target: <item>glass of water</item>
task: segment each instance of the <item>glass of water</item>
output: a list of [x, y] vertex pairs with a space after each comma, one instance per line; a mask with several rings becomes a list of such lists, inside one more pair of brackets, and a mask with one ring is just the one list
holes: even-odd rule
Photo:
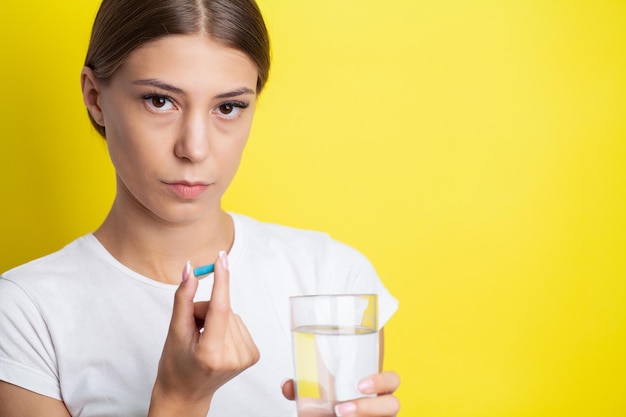
[[290, 297], [291, 309], [291, 324], [295, 375], [296, 399], [299, 417], [320, 417], [335, 416], [334, 407], [338, 403], [365, 396], [357, 390], [357, 384], [361, 379], [378, 372], [379, 355], [378, 348], [378, 335], [377, 294], [339, 294], [337, 295], [315, 295]]

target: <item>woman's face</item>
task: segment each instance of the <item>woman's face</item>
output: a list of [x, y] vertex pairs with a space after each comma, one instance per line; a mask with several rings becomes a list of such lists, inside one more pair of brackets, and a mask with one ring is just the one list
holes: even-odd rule
[[167, 222], [180, 223], [195, 221], [220, 210], [221, 198], [235, 175], [251, 128], [256, 100], [257, 68], [243, 52], [228, 48], [203, 35], [172, 35], [149, 43], [132, 52], [107, 85], [98, 87], [94, 119], [105, 127], [109, 153], [116, 170], [118, 187], [116, 202]]

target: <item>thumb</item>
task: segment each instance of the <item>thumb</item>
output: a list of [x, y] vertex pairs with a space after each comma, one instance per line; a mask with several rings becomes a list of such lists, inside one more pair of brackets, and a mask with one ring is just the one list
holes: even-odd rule
[[195, 325], [194, 306], [193, 302], [198, 286], [198, 280], [192, 272], [191, 264], [188, 260], [183, 270], [181, 283], [175, 293], [174, 301], [171, 324], [172, 328], [179, 328], [177, 329], [189, 328], [196, 329]]

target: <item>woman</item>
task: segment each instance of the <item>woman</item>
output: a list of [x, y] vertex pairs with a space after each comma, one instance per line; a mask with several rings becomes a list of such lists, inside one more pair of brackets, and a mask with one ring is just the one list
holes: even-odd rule
[[[220, 200], [235, 174], [250, 131], [255, 105], [269, 73], [269, 41], [264, 23], [254, 0], [104, 0], [96, 18], [81, 80], [84, 101], [95, 128], [104, 136], [116, 173], [117, 193], [108, 216], [96, 231], [73, 242], [60, 251], [5, 273], [0, 281], [0, 416], [208, 416], [295, 416], [293, 381], [280, 382], [292, 374], [287, 302], [290, 295], [322, 293], [374, 292], [379, 294], [380, 323], [384, 324], [397, 309], [397, 302], [386, 291], [368, 261], [352, 249], [318, 233], [261, 223], [241, 215], [225, 213]], [[358, 384], [361, 392], [379, 395], [338, 404], [335, 410], [341, 416], [389, 416], [397, 414], [398, 402], [393, 393], [400, 384], [396, 373], [384, 372], [367, 378]], [[191, 267], [215, 261], [215, 273], [203, 279], [196, 278]]]

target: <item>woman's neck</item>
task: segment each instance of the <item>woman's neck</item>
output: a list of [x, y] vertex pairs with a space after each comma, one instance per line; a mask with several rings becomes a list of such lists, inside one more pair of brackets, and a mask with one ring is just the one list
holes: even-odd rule
[[173, 223], [167, 222], [152, 216], [141, 215], [125, 209], [114, 204], [106, 219], [94, 234], [107, 251], [120, 262], [134, 271], [157, 281], [176, 284], [180, 282], [183, 269], [187, 260], [191, 261], [194, 267], [214, 262], [220, 250], [230, 251], [234, 240], [234, 227], [232, 218], [219, 207], [194, 222]]

